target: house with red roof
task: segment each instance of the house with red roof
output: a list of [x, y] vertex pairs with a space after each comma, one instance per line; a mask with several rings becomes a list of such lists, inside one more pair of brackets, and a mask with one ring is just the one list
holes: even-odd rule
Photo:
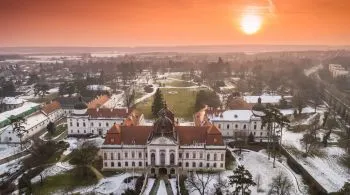
[[103, 170], [121, 170], [130, 169], [142, 171], [154, 176], [164, 174], [173, 176], [179, 173], [184, 173], [195, 170], [210, 170], [217, 171], [225, 169], [225, 154], [226, 148], [220, 130], [215, 126], [210, 124], [199, 126], [181, 126], [176, 123], [174, 119], [174, 114], [166, 108], [164, 108], [158, 112], [158, 119], [154, 122], [153, 126], [131, 125], [132, 126], [114, 124], [107, 132], [104, 142], [100, 150], [103, 160]]

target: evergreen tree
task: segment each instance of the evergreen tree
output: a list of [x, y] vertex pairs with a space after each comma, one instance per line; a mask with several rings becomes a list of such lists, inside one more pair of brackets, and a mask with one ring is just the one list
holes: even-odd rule
[[154, 117], [157, 117], [159, 111], [163, 108], [164, 108], [164, 103], [163, 96], [159, 88], [158, 88], [154, 96], [154, 98], [152, 106], [152, 113]]
[[49, 122], [46, 128], [47, 128], [47, 130], [51, 135], [54, 134], [54, 133], [56, 130], [55, 124], [53, 122]]
[[246, 195], [250, 194], [251, 190], [249, 190], [250, 185], [251, 186], [255, 186], [257, 184], [253, 181], [251, 173], [247, 170], [245, 169], [243, 165], [239, 166], [233, 171], [235, 175], [229, 176], [229, 184], [231, 185], [235, 185], [235, 190], [234, 194], [238, 194], [241, 193], [242, 195]]

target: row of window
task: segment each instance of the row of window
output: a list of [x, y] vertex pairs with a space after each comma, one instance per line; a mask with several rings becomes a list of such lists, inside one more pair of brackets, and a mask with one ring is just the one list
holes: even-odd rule
[[[138, 167], [142, 167], [143, 166], [143, 162], [141, 161], [139, 161], [138, 164], [135, 163], [137, 162], [131, 162], [131, 167], [137, 167], [135, 166], [138, 165]], [[119, 167], [121, 167], [122, 163], [120, 162], [116, 163], [116, 164], [113, 162], [111, 162], [110, 165], [110, 167], [116, 167], [114, 166]], [[129, 162], [125, 162], [124, 165], [124, 167], [128, 167], [129, 166]], [[108, 163], [106, 162], [104, 162], [104, 166], [107, 167], [108, 167]], [[147, 166], [147, 163], [146, 164]]]
[[[218, 159], [218, 154], [214, 153], [213, 155], [209, 154], [207, 154], [207, 160], [209, 161], [211, 158], [212, 155], [213, 157], [212, 159], [215, 161], [219, 160]], [[188, 152], [185, 153], [185, 158], [183, 159], [189, 159], [190, 157], [190, 153]], [[195, 159], [197, 156], [196, 152], [193, 152], [192, 154], [192, 158]], [[200, 152], [199, 155], [199, 159], [202, 159], [203, 157], [203, 152]], [[225, 160], [224, 159], [224, 154], [221, 154], [221, 161]], [[182, 156], [182, 153], [179, 153], [179, 157], [181, 160]]]
[[[106, 152], [102, 155], [104, 155], [104, 160], [107, 160], [108, 158], [108, 153]], [[121, 153], [117, 153], [116, 158], [117, 156], [117, 160], [120, 160], [121, 158]], [[114, 160], [114, 153], [110, 153], [110, 159], [113, 160]], [[134, 158], [135, 158], [135, 153], [133, 150], [131, 153], [131, 157]], [[142, 158], [142, 152], [138, 152], [138, 158]], [[128, 152], [125, 152], [124, 155], [125, 158], [128, 158]], [[145, 156], [146, 158], [147, 156], [147, 152]]]
[[[237, 137], [238, 136], [242, 136], [247, 135], [246, 132], [234, 132], [234, 136]], [[226, 132], [226, 136], [229, 136], [230, 134], [230, 132]], [[256, 136], [257, 134], [257, 132], [253, 132], [253, 135]], [[260, 136], [263, 136], [263, 132], [260, 132]], [[270, 132], [266, 132], [267, 137], [269, 133]]]
[[[195, 167], [203, 168], [203, 164], [202, 162], [196, 163], [197, 162], [192, 162], [192, 168], [197, 168]], [[218, 168], [218, 167], [217, 163], [213, 163], [212, 166], [212, 167], [217, 168]], [[186, 165], [184, 166], [188, 168], [190, 164], [188, 163], [190, 162], [186, 162], [185, 164]], [[210, 163], [206, 163], [206, 168], [209, 168], [210, 167]], [[220, 163], [220, 168], [223, 168], [223, 163]], [[180, 168], [182, 165], [181, 161], [179, 164]]]
[[[84, 122], [82, 123], [83, 127], [86, 127], [86, 123]], [[79, 121], [78, 123], [77, 121], [76, 126], [79, 127], [80, 125]], [[92, 122], [90, 125], [92, 128], [94, 126]], [[109, 127], [109, 123], [106, 123], [106, 127]], [[70, 122], [70, 126], [73, 126], [73, 124], [74, 123]], [[100, 122], [98, 126], [101, 127], [102, 125]]]
[[[243, 129], [247, 129], [247, 125], [245, 123], [243, 126]], [[230, 124], [227, 124], [226, 127], [226, 129], [230, 129]], [[257, 125], [254, 125], [253, 128], [255, 131], [257, 129]], [[221, 124], [218, 124], [218, 128], [221, 129]], [[235, 127], [235, 129], [238, 129], [238, 124], [236, 124]], [[263, 129], [263, 125], [261, 125], [260, 127], [261, 131]]]

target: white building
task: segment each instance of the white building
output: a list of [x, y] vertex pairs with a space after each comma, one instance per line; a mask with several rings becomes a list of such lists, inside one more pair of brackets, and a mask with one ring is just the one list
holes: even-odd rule
[[[46, 127], [49, 122], [49, 118], [44, 114], [40, 112], [37, 112], [23, 119], [25, 119], [25, 120], [23, 124], [24, 128], [27, 132], [26, 134], [25, 132], [22, 138], [22, 142], [25, 141], [37, 133], [46, 128]], [[13, 131], [12, 125], [8, 125], [0, 129], [0, 143], [20, 143], [20, 139], [17, 134], [17, 133]]]
[[228, 110], [226, 111], [214, 114], [208, 114], [208, 118], [210, 122], [218, 127], [224, 137], [234, 138], [247, 136], [251, 133], [253, 134], [257, 142], [268, 136], [267, 127], [262, 127], [262, 122], [260, 117], [255, 117], [251, 110]]
[[338, 64], [329, 64], [329, 71], [333, 78], [344, 77], [349, 75], [349, 71], [345, 70], [345, 69], [342, 65]]
[[55, 122], [63, 117], [65, 113], [64, 114], [64, 110], [61, 107], [60, 103], [56, 101], [54, 101], [49, 104], [47, 104], [42, 108], [42, 112], [48, 117], [51, 122]]
[[2, 112], [15, 109], [15, 108], [19, 108], [19, 107], [23, 106], [24, 102], [24, 100], [20, 98], [16, 97], [5, 97], [2, 101], [1, 108], [1, 112]]
[[201, 126], [180, 126], [174, 122], [173, 114], [165, 108], [159, 112], [159, 117], [153, 126], [125, 126], [115, 124], [107, 133], [104, 144], [102, 145], [100, 153], [103, 158], [103, 170], [123, 170], [127, 169], [140, 170], [155, 176], [159, 174], [169, 174], [173, 176], [178, 173], [184, 173], [195, 170], [210, 170], [217, 171], [225, 169], [225, 157], [226, 147], [223, 142], [221, 134], [215, 125]]
[[[131, 114], [127, 108], [110, 109], [108, 108], [87, 108], [87, 104], [81, 102], [76, 104], [73, 112], [67, 117], [68, 131], [68, 136], [80, 136], [97, 135], [104, 136], [111, 127], [115, 124], [120, 124], [124, 122], [124, 120], [128, 118]], [[134, 120], [137, 125], [143, 122], [143, 115], [136, 115], [134, 114], [135, 120]]]
[[[260, 96], [243, 96], [243, 100], [249, 104], [257, 104], [259, 101], [259, 97], [261, 101], [261, 104], [271, 104], [275, 105], [279, 104], [279, 103], [282, 98], [282, 96], [266, 95], [262, 95]], [[283, 98], [287, 100], [287, 101], [291, 100], [292, 96], [283, 96]]]

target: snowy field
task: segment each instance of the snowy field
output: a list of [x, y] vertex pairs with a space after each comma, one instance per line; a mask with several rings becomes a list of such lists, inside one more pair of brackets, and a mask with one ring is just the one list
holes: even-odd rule
[[175, 178], [171, 178], [173, 179], [169, 179], [169, 181], [171, 185], [172, 190], [174, 195], [178, 194], [177, 193], [176, 183], [177, 179]]
[[160, 180], [160, 184], [157, 192], [157, 195], [166, 195], [167, 193], [167, 192], [164, 180]]
[[43, 170], [41, 173], [41, 175], [40, 177], [40, 174], [33, 178], [31, 180], [32, 183], [35, 183], [40, 181], [42, 175], [42, 179], [43, 179], [47, 177], [57, 175], [73, 169], [75, 167], [67, 162], [57, 162], [56, 164], [49, 167]]
[[[345, 182], [350, 182], [350, 174], [347, 168], [340, 164], [339, 159], [347, 152], [342, 148], [338, 147], [334, 145], [326, 147], [320, 146], [319, 150], [324, 155], [320, 156], [309, 156], [305, 158], [300, 155], [305, 151], [305, 150], [300, 140], [302, 139], [304, 132], [294, 132], [284, 129], [283, 132], [282, 144], [288, 149], [290, 148], [292, 154], [305, 169], [329, 192], [334, 192], [339, 190], [343, 186]], [[331, 133], [328, 142], [333, 144], [337, 143], [340, 138], [340, 136], [334, 133]], [[315, 114], [309, 114], [311, 115], [307, 118], [293, 124], [310, 124], [312, 120], [315, 116]], [[317, 133], [317, 137], [321, 140], [323, 136], [328, 130], [320, 129]], [[323, 120], [323, 114], [326, 108], [322, 108], [317, 111], [320, 115], [320, 124]], [[292, 148], [296, 149], [300, 152], [295, 153]], [[336, 130], [332, 131], [335, 132]]]
[[125, 102], [124, 92], [123, 92], [119, 94], [113, 94], [110, 98], [103, 106], [105, 108], [116, 108], [123, 107]]
[[[136, 179], [134, 179], [129, 183], [127, 184], [122, 181], [127, 178], [133, 176], [132, 173], [125, 173], [121, 174], [101, 179], [96, 185], [75, 189], [73, 193], [76, 193], [85, 194], [93, 192], [97, 194], [107, 194], [120, 195], [128, 188], [134, 189], [135, 187]], [[136, 176], [141, 176], [138, 174], [133, 174]]]
[[22, 151], [20, 145], [8, 144], [0, 144], [0, 159], [4, 159], [5, 158], [16, 154]]
[[154, 184], [155, 180], [154, 178], [148, 178], [148, 180], [146, 188], [144, 192], [144, 195], [148, 195], [150, 192]]

